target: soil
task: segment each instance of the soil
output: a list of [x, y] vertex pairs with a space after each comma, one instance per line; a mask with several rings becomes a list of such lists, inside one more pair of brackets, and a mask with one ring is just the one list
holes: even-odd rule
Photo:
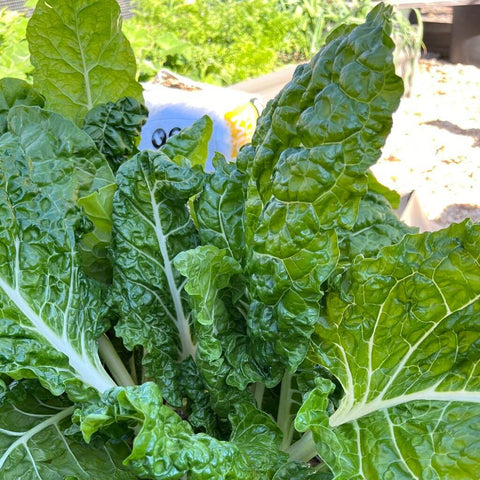
[[413, 191], [427, 219], [433, 221], [438, 228], [468, 218], [480, 223], [480, 68], [469, 65], [453, 64], [440, 60], [423, 58], [420, 62], [414, 75], [412, 89], [409, 97], [404, 97], [393, 119], [394, 125], [380, 160], [373, 170], [379, 181], [404, 195]]

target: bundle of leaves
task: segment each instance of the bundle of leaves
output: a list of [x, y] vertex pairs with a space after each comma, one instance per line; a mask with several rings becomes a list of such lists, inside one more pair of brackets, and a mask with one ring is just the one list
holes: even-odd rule
[[234, 164], [216, 155], [214, 173], [203, 172], [211, 123], [207, 117], [173, 137], [158, 151], [136, 152], [139, 130], [146, 117], [131, 48], [122, 33], [118, 6], [114, 0], [40, 0], [27, 28], [35, 85], [13, 78], [0, 82], [0, 218], [0, 470], [2, 479], [180, 479], [301, 480], [338, 479], [478, 479], [479, 410], [480, 226], [465, 222], [435, 233], [417, 234], [397, 220], [392, 210], [399, 197], [379, 184], [370, 172], [391, 127], [391, 116], [402, 94], [402, 82], [393, 72], [390, 9], [379, 4], [359, 27], [343, 26], [330, 35], [327, 45], [308, 63], [299, 67], [291, 81], [263, 113], [251, 145], [245, 147]]

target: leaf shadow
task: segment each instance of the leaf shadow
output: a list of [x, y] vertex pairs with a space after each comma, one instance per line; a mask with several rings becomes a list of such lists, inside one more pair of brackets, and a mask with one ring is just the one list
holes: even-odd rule
[[480, 129], [464, 129], [453, 123], [449, 121], [445, 121], [437, 119], [432, 121], [424, 122], [425, 125], [429, 125], [434, 126], [438, 128], [443, 129], [455, 134], [460, 135], [472, 137], [474, 141], [473, 147], [480, 148]]

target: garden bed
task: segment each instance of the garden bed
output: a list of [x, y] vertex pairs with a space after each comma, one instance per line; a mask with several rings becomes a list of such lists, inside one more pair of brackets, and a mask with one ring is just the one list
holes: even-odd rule
[[394, 115], [393, 129], [384, 148], [382, 158], [373, 169], [380, 181], [403, 194], [415, 190], [421, 205], [428, 219], [433, 220], [441, 226], [469, 217], [480, 222], [480, 194], [478, 188], [480, 181], [480, 68], [468, 65], [454, 64], [434, 59], [422, 59], [415, 77], [411, 97], [402, 99], [400, 107]]

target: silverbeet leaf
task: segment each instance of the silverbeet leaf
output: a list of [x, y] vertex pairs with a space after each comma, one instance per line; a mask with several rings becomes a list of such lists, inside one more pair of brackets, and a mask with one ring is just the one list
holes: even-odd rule
[[181, 253], [176, 257], [174, 263], [178, 271], [188, 279], [184, 289], [189, 295], [189, 300], [194, 322], [197, 344], [196, 363], [210, 391], [211, 401], [214, 410], [225, 418], [234, 403], [252, 400], [246, 389], [250, 381], [262, 381], [263, 375], [250, 356], [250, 343], [246, 331], [246, 321], [241, 312], [241, 306], [236, 308], [231, 298], [226, 297], [226, 293], [233, 284], [240, 281], [241, 268], [237, 261], [230, 257], [225, 249], [219, 249], [211, 244]]
[[66, 398], [53, 396], [33, 381], [25, 381], [20, 383], [15, 382], [4, 392], [0, 394], [0, 470], [2, 480], [62, 480], [69, 478], [80, 480], [133, 480], [137, 478], [123, 466], [122, 462], [130, 452], [128, 445], [122, 441], [97, 436], [88, 446], [83, 440], [81, 434], [69, 434], [72, 425], [71, 418], [74, 408]]
[[145, 348], [144, 362], [148, 377], [157, 380], [162, 387], [162, 394], [174, 405], [181, 406], [181, 398], [177, 389], [180, 363], [190, 356], [194, 357], [196, 349], [190, 329], [190, 313], [183, 289], [184, 280], [173, 265], [173, 258], [182, 251], [194, 248], [198, 242], [197, 233], [186, 206], [189, 198], [200, 191], [203, 181], [202, 168], [191, 168], [185, 160], [182, 166], [172, 162], [165, 154], [146, 151], [137, 155], [122, 165], [117, 174], [117, 187], [113, 207], [113, 284], [111, 292], [111, 302], [120, 317], [115, 330], [123, 339], [127, 348], [132, 350], [137, 344]]
[[75, 202], [82, 207], [93, 224], [92, 231], [86, 232], [79, 244], [83, 265], [87, 274], [101, 281], [108, 281], [110, 274], [110, 264], [106, 257], [106, 248], [109, 244], [111, 233], [111, 203], [115, 189], [113, 173], [104, 157], [97, 149], [92, 139], [69, 120], [56, 113], [44, 110], [39, 107], [17, 106], [10, 109], [8, 116], [8, 131], [0, 138], [0, 154], [2, 163], [7, 171], [18, 170], [18, 174], [27, 176], [46, 194], [61, 207], [64, 202]]
[[29, 45], [35, 87], [46, 99], [46, 107], [59, 113], [81, 125], [86, 113], [95, 106], [129, 96], [142, 102], [142, 88], [135, 78], [136, 66], [134, 55], [129, 43], [121, 31], [122, 21], [118, 4], [115, 0], [76, 0], [66, 2], [62, 0], [39, 0], [27, 28], [27, 38]]
[[37, 183], [46, 165], [40, 165], [38, 172], [27, 157], [21, 155], [13, 158], [3, 158], [0, 164], [0, 215], [2, 219], [0, 229], [0, 371], [16, 379], [37, 377], [44, 386], [57, 395], [66, 391], [73, 400], [81, 400], [92, 397], [115, 385], [103, 368], [97, 353], [97, 339], [105, 328], [98, 315], [102, 304], [101, 292], [97, 284], [84, 277], [77, 248], [77, 237], [85, 228], [85, 220], [73, 203], [55, 195], [55, 188], [45, 188]]
[[132, 452], [125, 462], [141, 478], [160, 480], [175, 480], [185, 476], [192, 480], [261, 480], [271, 478], [280, 465], [286, 461], [287, 455], [278, 449], [281, 439], [280, 432], [271, 418], [250, 404], [239, 405], [234, 413], [229, 416], [232, 426], [232, 433], [229, 441], [220, 441], [205, 434], [195, 434], [189, 424], [163, 403], [158, 387], [151, 382], [138, 387], [117, 388], [107, 393], [99, 403], [88, 406], [82, 410], [76, 411], [75, 418], [80, 424], [84, 437], [88, 441], [93, 433], [116, 422], [125, 421], [132, 425], [139, 424], [140, 430], [134, 441]]
[[213, 160], [214, 172], [206, 176], [204, 188], [195, 201], [195, 212], [201, 243], [205, 245], [213, 245], [221, 249], [224, 248], [228, 250], [230, 256], [242, 264], [245, 260], [244, 208], [246, 193], [246, 175], [238, 169], [236, 163], [228, 163], [223, 156], [217, 153]]
[[146, 121], [148, 112], [146, 107], [133, 98], [129, 97], [125, 97], [115, 102], [109, 102], [95, 107], [87, 113], [82, 129], [93, 139], [100, 152], [104, 154], [114, 173], [122, 163], [138, 152], [137, 146], [138, 144], [142, 127]]
[[297, 419], [297, 428], [301, 430], [312, 429], [320, 455], [329, 465], [338, 480], [394, 478], [398, 479], [427, 478], [444, 479], [477, 478], [480, 471], [478, 420], [480, 413], [480, 265], [480, 226], [465, 222], [434, 233], [407, 236], [397, 245], [384, 248], [376, 259], [357, 259], [344, 275], [339, 292], [332, 291], [327, 299], [327, 315], [316, 327], [312, 359], [327, 368], [341, 383], [345, 393], [337, 409], [329, 418], [325, 411], [325, 400], [331, 390], [326, 384], [313, 391], [304, 404]]
[[208, 145], [213, 129], [213, 121], [206, 115], [193, 123], [190, 127], [182, 129], [179, 133], [169, 137], [166, 143], [160, 148], [160, 152], [164, 153], [176, 163], [178, 158], [188, 158], [191, 165], [200, 165], [204, 168], [208, 155]]
[[350, 229], [355, 225], [360, 201], [368, 187], [367, 170], [378, 158], [392, 124], [391, 114], [396, 110], [403, 91], [402, 82], [395, 74], [392, 59], [393, 43], [389, 36], [391, 8], [380, 4], [368, 16], [364, 24], [350, 28], [342, 27], [331, 36], [328, 43], [308, 64], [298, 67], [292, 80], [267, 107], [259, 122], [250, 151], [245, 154], [250, 177], [245, 208], [246, 222], [247, 270], [252, 301], [249, 317], [249, 331], [256, 343], [253, 353], [257, 362], [270, 364], [275, 361], [293, 371], [305, 357], [314, 325], [320, 314], [319, 300], [322, 296], [322, 285], [334, 270], [339, 260], [337, 229]]

